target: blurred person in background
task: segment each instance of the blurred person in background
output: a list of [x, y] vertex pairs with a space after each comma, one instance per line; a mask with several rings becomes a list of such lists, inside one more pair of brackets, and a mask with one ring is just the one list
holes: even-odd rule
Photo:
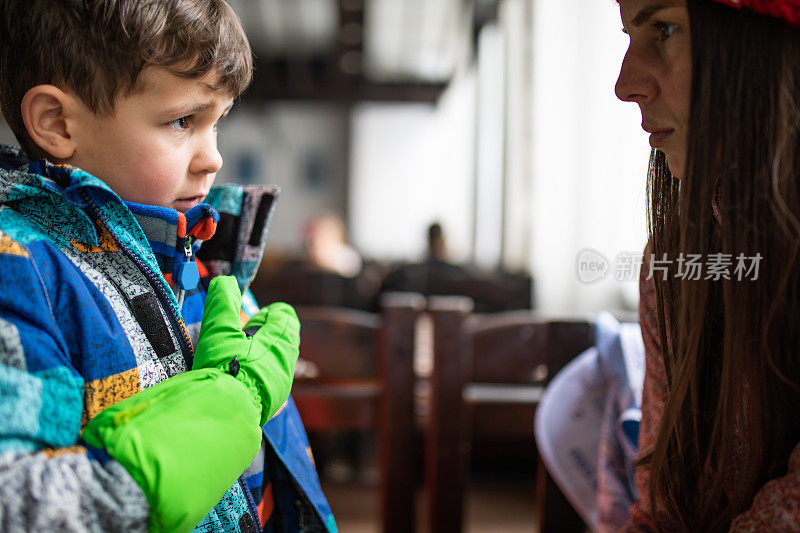
[[427, 243], [428, 247], [427, 256], [428, 260], [447, 262], [447, 248], [443, 233], [441, 223], [435, 222], [428, 227], [427, 236], [428, 236]]
[[440, 222], [434, 222], [428, 225], [426, 255], [424, 261], [420, 263], [405, 264], [396, 268], [387, 275], [383, 282], [381, 292], [418, 292], [425, 295], [442, 294], [448, 294], [450, 285], [454, 281], [463, 279], [466, 275], [464, 269], [448, 261], [448, 251], [444, 232]]
[[362, 260], [360, 254], [348, 243], [344, 223], [338, 216], [331, 214], [326, 214], [312, 218], [307, 224], [304, 233], [304, 244], [309, 265], [320, 270], [331, 272], [350, 278], [357, 276], [362, 269]]

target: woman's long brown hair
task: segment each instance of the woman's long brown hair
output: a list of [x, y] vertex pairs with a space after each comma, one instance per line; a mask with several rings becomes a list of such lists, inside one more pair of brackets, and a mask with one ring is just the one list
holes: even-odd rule
[[[650, 466], [650, 496], [656, 521], [692, 531], [726, 531], [734, 517], [747, 510], [758, 490], [769, 480], [786, 473], [789, 454], [800, 441], [800, 32], [779, 21], [705, 0], [688, 0], [691, 25], [693, 72], [689, 146], [686, 177], [679, 181], [670, 175], [663, 153], [653, 152], [649, 174], [648, 227], [652, 254], [673, 260], [669, 277], [655, 276], [661, 342], [669, 393], [655, 445], [642, 462]], [[704, 262], [714, 253], [731, 254], [731, 280], [685, 280], [676, 278], [679, 253], [703, 254]], [[761, 255], [757, 280], [737, 280], [734, 270], [739, 254], [749, 259]], [[721, 223], [713, 216], [712, 201], [718, 191]]]

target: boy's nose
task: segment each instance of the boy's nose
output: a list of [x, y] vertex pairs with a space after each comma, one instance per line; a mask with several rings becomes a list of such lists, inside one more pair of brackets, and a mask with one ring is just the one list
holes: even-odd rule
[[621, 67], [619, 76], [615, 86], [615, 91], [616, 95], [620, 100], [628, 102], [634, 102], [641, 104], [648, 102], [655, 98], [658, 92], [658, 86], [657, 82], [641, 60], [629, 49], [624, 58]]
[[214, 174], [219, 171], [223, 163], [223, 160], [217, 148], [216, 135], [211, 139], [206, 140], [197, 150], [190, 166], [190, 172], [194, 174]]

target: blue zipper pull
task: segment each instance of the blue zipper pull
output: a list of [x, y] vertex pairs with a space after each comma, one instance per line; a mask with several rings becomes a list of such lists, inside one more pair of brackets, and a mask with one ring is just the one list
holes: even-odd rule
[[199, 270], [196, 262], [193, 258], [191, 237], [187, 237], [185, 241], [184, 250], [184, 257], [180, 262], [177, 269], [177, 275], [175, 280], [180, 288], [185, 291], [196, 289], [200, 279]]

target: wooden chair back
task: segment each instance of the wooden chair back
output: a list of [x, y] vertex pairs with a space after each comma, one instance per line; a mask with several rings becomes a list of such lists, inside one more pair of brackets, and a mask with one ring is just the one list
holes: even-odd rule
[[424, 306], [424, 298], [416, 294], [388, 294], [383, 297], [380, 315], [350, 309], [315, 307], [297, 307], [301, 328], [300, 358], [292, 394], [307, 430], [314, 431], [373, 430], [377, 435], [380, 481], [379, 497], [384, 532], [402, 532], [415, 531], [415, 483], [413, 446], [414, 424], [414, 379], [413, 366], [415, 323]]
[[313, 269], [300, 262], [293, 262], [278, 271], [263, 269], [258, 273], [251, 286], [253, 293], [259, 301], [286, 301], [298, 306], [319, 306], [342, 307], [364, 309], [358, 296], [358, 279], [342, 276], [336, 273]]
[[[459, 532], [463, 530], [464, 496], [468, 480], [471, 436], [478, 432], [490, 435], [518, 435], [533, 441], [533, 421], [539, 398], [552, 376], [577, 355], [594, 344], [594, 325], [587, 319], [556, 320], [529, 312], [507, 312], [485, 315], [471, 314], [471, 300], [458, 297], [431, 297], [427, 303], [434, 325], [433, 371], [431, 381], [431, 412], [426, 433], [426, 479], [430, 530], [440, 532]], [[547, 515], [569, 513], [560, 519], [560, 532], [583, 527], [572, 523], [577, 516], [568, 505], [567, 510], [551, 508], [565, 502], [550, 495]], [[553, 491], [552, 479], [543, 485], [540, 492]], [[545, 526], [543, 512], [539, 510], [540, 529]], [[479, 406], [485, 416], [475, 418]]]

